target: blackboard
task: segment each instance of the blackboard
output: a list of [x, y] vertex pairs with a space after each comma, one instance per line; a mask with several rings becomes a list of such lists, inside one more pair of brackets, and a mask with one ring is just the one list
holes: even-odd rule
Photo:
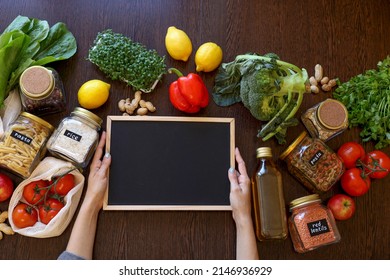
[[104, 202], [103, 210], [231, 210], [229, 198], [230, 186], [227, 174], [228, 168], [235, 165], [234, 152], [234, 118], [165, 117], [138, 116], [107, 116], [107, 139], [106, 150], [111, 153], [112, 161], [109, 172], [109, 183]]

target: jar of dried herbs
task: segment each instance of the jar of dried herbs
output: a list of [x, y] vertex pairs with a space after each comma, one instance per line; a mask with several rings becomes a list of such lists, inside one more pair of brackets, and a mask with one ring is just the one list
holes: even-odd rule
[[284, 160], [287, 164], [289, 172], [293, 175], [310, 191], [316, 193], [322, 193], [328, 191], [340, 178], [345, 170], [344, 164], [337, 154], [321, 140], [317, 138], [311, 138], [305, 131], [300, 134], [286, 150], [280, 155], [280, 159]]
[[47, 143], [47, 149], [53, 156], [60, 157], [72, 162], [78, 167], [85, 168], [88, 164], [97, 146], [99, 138], [99, 130], [101, 129], [102, 119], [91, 112], [82, 108], [76, 107], [69, 117], [63, 119]]
[[294, 200], [290, 202], [290, 212], [292, 213], [289, 219], [289, 229], [294, 248], [298, 253], [302, 253], [313, 250], [320, 247], [338, 242], [340, 239], [340, 235], [334, 218], [330, 210], [326, 206], [321, 204], [321, 200], [318, 194], [314, 194], [306, 196]]
[[66, 105], [63, 84], [59, 76], [58, 72], [53, 69], [40, 66], [33, 66], [26, 69], [22, 74], [19, 80], [19, 89], [22, 103], [24, 110], [35, 115], [42, 115], [60, 112], [65, 110]]
[[301, 117], [302, 122], [308, 130], [311, 136], [319, 138], [325, 142], [338, 135], [344, 131], [348, 126], [348, 113], [346, 107], [340, 101], [333, 99], [327, 99], [322, 102], [307, 110]]
[[44, 155], [46, 151], [46, 144], [54, 128], [53, 126], [44, 120], [36, 116], [26, 112], [22, 112], [14, 122], [9, 127], [0, 140], [0, 167], [7, 169], [23, 178], [29, 177]]

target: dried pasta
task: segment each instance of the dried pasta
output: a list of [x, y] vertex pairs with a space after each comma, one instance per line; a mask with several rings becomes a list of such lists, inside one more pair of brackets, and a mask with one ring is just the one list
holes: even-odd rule
[[45, 145], [53, 129], [52, 126], [39, 118], [27, 113], [22, 113], [16, 121], [11, 125], [9, 129], [5, 134], [0, 142], [0, 165], [25, 178], [29, 176], [41, 157], [41, 154], [44, 150]]

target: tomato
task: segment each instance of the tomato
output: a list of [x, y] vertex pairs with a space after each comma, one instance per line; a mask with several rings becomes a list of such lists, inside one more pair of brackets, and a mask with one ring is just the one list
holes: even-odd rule
[[19, 228], [23, 228], [27, 227], [32, 226], [38, 221], [38, 214], [36, 209], [24, 203], [19, 203], [14, 209], [12, 213], [12, 218], [14, 225], [18, 227]]
[[366, 168], [365, 172], [370, 175], [369, 176], [370, 178], [374, 178], [378, 179], [383, 178], [387, 176], [390, 170], [390, 159], [384, 152], [377, 150], [370, 152], [365, 156], [364, 163], [366, 166]]
[[38, 204], [42, 204], [43, 202], [43, 198], [45, 195], [47, 191], [47, 186], [49, 185], [48, 181], [42, 180], [38, 180], [40, 181], [35, 181], [31, 182], [24, 187], [23, 192], [23, 196], [24, 198], [28, 203], [33, 205]]
[[12, 181], [7, 175], [0, 173], [0, 202], [6, 201], [6, 200], [10, 198], [13, 192], [14, 188], [13, 182]]
[[346, 169], [350, 169], [351, 168], [356, 167], [356, 161], [360, 159], [361, 160], [363, 160], [365, 156], [365, 152], [363, 147], [359, 144], [356, 142], [346, 142], [338, 149], [337, 153], [344, 163]]
[[344, 191], [351, 196], [360, 196], [364, 194], [368, 191], [370, 187], [371, 181], [369, 177], [364, 175], [363, 171], [360, 169], [355, 167], [345, 171], [341, 178], [341, 185]]
[[73, 174], [68, 173], [62, 177], [59, 178], [57, 182], [50, 190], [51, 193], [56, 193], [61, 196], [65, 196], [71, 189], [75, 187], [75, 179]]
[[64, 204], [58, 200], [57, 199], [49, 198], [51, 199], [47, 199], [46, 203], [42, 205], [39, 206], [39, 217], [41, 222], [45, 224], [48, 224], [58, 213], [64, 206]]

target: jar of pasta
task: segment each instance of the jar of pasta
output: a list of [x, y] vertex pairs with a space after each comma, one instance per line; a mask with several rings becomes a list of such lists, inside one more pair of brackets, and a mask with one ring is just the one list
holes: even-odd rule
[[311, 138], [305, 131], [300, 134], [286, 150], [280, 155], [280, 159], [284, 160], [290, 173], [294, 176], [310, 191], [316, 193], [323, 193], [329, 190], [340, 178], [345, 170], [344, 164], [337, 154], [321, 140], [317, 138]]
[[97, 146], [99, 138], [99, 134], [98, 133], [101, 128], [102, 119], [91, 112], [82, 108], [76, 107], [69, 117], [63, 119], [47, 143], [47, 150], [54, 156], [65, 159], [73, 163], [80, 168], [85, 168], [88, 164]]
[[0, 166], [24, 178], [29, 177], [32, 172], [43, 157], [46, 151], [46, 144], [54, 128], [47, 122], [36, 116], [26, 112], [22, 112], [16, 120], [9, 127], [8, 131], [3, 136], [0, 142]]
[[25, 111], [37, 115], [42, 115], [60, 112], [65, 110], [66, 103], [65, 102], [65, 97], [63, 84], [59, 76], [58, 72], [53, 69], [40, 66], [33, 66], [26, 69], [22, 74], [19, 80], [19, 90], [23, 107]]
[[306, 196], [294, 200], [289, 203], [291, 215], [288, 222], [289, 224], [290, 235], [292, 240], [295, 251], [302, 253], [313, 250], [322, 246], [332, 244], [340, 241], [340, 235], [334, 218], [330, 210], [324, 205], [322, 205], [318, 194], [314, 194]]

